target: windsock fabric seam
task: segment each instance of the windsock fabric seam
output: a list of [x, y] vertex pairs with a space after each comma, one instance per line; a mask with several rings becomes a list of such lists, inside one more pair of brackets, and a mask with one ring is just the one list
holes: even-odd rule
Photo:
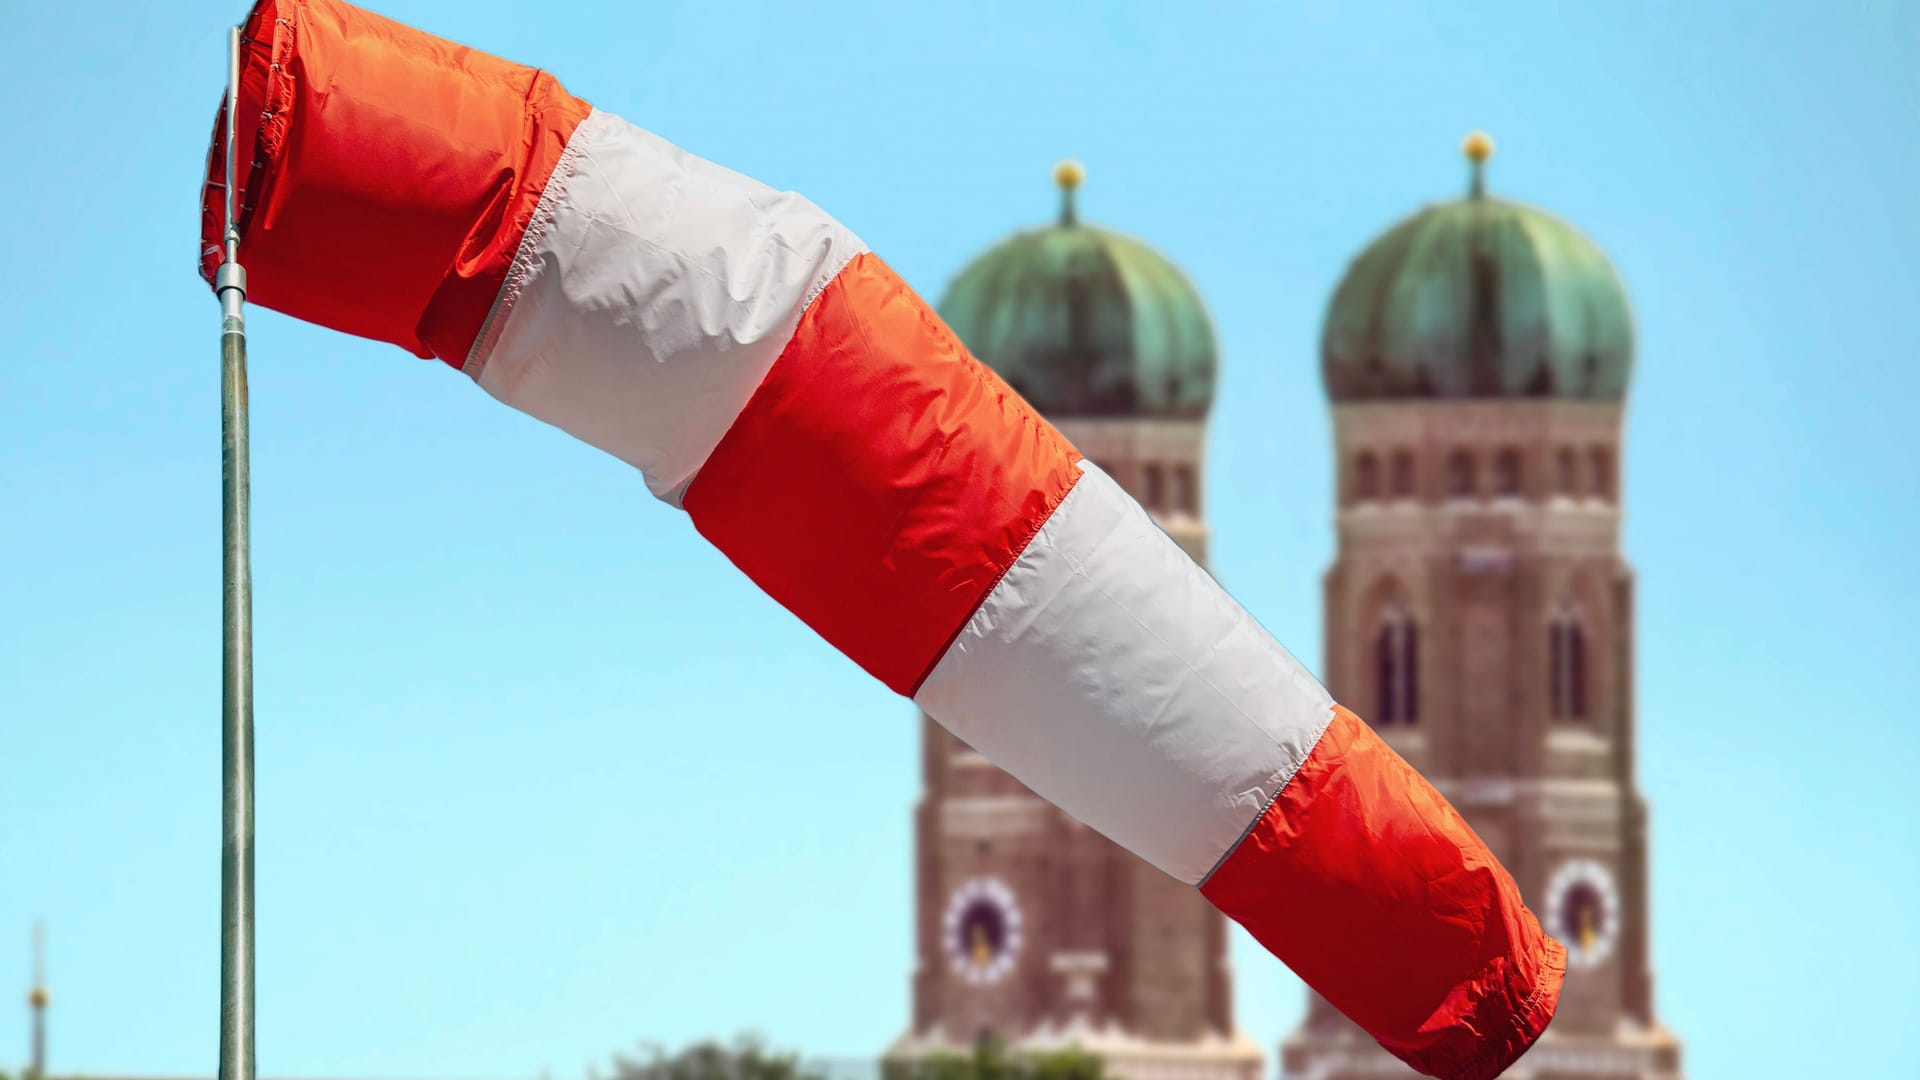
[[[856, 249], [848, 252], [834, 268], [830, 274], [826, 275], [813, 285], [803, 299], [797, 310], [798, 317], [794, 333], [798, 332], [799, 322], [848, 266], [860, 255], [865, 252], [861, 249]], [[782, 245], [792, 249], [782, 241]]]
[[1565, 948], [1556, 939], [1545, 937], [1547, 952], [1530, 992], [1521, 1005], [1506, 1017], [1507, 1038], [1493, 1043], [1462, 1067], [1450, 1080], [1491, 1080], [1524, 1055], [1536, 1040], [1545, 1023], [1535, 1026], [1535, 1018], [1545, 999], [1554, 995], [1565, 975]]
[[[263, 37], [246, 34], [260, 24], [258, 11], [246, 21], [241, 39], [243, 84], [253, 69], [250, 53], [255, 45], [264, 45], [267, 58], [262, 105], [249, 140], [249, 123], [238, 123], [232, 143], [236, 153], [247, 157], [235, 163], [234, 174], [239, 190], [233, 193], [235, 212], [234, 226], [243, 244], [257, 206], [263, 202], [264, 191], [283, 148], [294, 97], [292, 75], [284, 69], [283, 57], [296, 51], [298, 28], [291, 16], [276, 16]], [[215, 220], [215, 209], [223, 200], [203, 197], [202, 249], [199, 264], [200, 276], [211, 285], [218, 265], [224, 261], [224, 221]], [[209, 146], [206, 187], [210, 189], [224, 186], [225, 126], [236, 124], [239, 118], [227, 115], [224, 97], [216, 118], [215, 141]]]
[[[1018, 565], [1028, 549], [1041, 535], [1079, 485], [1092, 463], [1087, 460], [1049, 425], [1038, 424], [1038, 435], [1071, 461], [1068, 482], [1045, 507], [1044, 513], [1034, 516], [1031, 528], [1020, 542], [1009, 549], [1008, 557], [998, 568], [991, 581], [986, 583], [973, 605], [957, 623], [941, 648], [931, 657], [918, 677], [902, 696], [912, 699], [916, 696], [983, 607], [987, 605], [1006, 576]], [[1008, 390], [984, 377], [985, 365], [975, 364], [969, 369], [980, 384], [1004, 402]]]
[[[297, 53], [300, 28], [291, 15], [276, 15], [273, 28], [264, 39], [248, 39], [243, 36], [242, 48], [249, 48], [253, 40], [261, 40], [267, 47], [268, 61], [267, 84], [270, 90], [265, 100], [254, 140], [255, 151], [248, 166], [248, 180], [236, 196], [237, 226], [243, 235], [255, 209], [262, 201], [253, 181], [264, 180], [271, 166], [282, 152], [295, 99], [294, 80], [281, 63], [282, 56]], [[249, 202], [240, 200], [240, 194], [255, 191], [255, 198]], [[239, 150], [242, 144], [236, 138], [235, 149]]]
[[1202, 878], [1194, 883], [1194, 887], [1203, 890], [1222, 866], [1226, 864], [1265, 818], [1273, 806], [1287, 790], [1327, 733], [1337, 715], [1335, 707], [1329, 706], [1325, 720], [1302, 754], [1249, 821], [1236, 840], [1226, 849]]
[[[1096, 575], [1084, 574], [1087, 581], [1116, 607], [1128, 613], [1133, 624], [1150, 635], [1166, 654], [1176, 658], [1187, 673], [1207, 686], [1248, 727], [1264, 736], [1267, 732], [1256, 719], [1248, 713], [1235, 698], [1201, 670], [1193, 658], [1167, 640], [1134, 611], [1116, 597]], [[1324, 735], [1333, 718], [1332, 708], [1329, 704], [1326, 719], [1300, 755], [1292, 761], [1272, 793], [1260, 806], [1237, 837], [1211, 866], [1204, 877], [1190, 884], [1199, 889], [1245, 840], [1270, 806], [1276, 801], [1311, 755], [1313, 748]], [[1288, 749], [1280, 740], [1269, 740], [1272, 748], [1285, 756]], [[1171, 705], [1170, 701], [1162, 704], [1162, 712]]]
[[[582, 152], [581, 133], [590, 129], [584, 121], [575, 127], [543, 190], [534, 212], [528, 223], [504, 282], [461, 369], [477, 383], [496, 342], [531, 273], [538, 247], [553, 224]], [[600, 110], [594, 109], [589, 114], [589, 119]]]
[[1078, 487], [1091, 463], [1082, 457], [1072, 462], [1069, 481], [1057, 500], [1048, 505], [1043, 515], [1036, 515], [1032, 528], [1023, 541], [1010, 551], [1010, 555], [981, 591], [972, 608], [958, 621], [945, 643], [928, 662], [919, 676], [902, 696], [913, 700], [981, 610], [987, 605], [1006, 576], [1017, 566], [1029, 547], [1042, 535], [1047, 525]]
[[[819, 299], [853, 261], [866, 252], [860, 248], [847, 252], [839, 263], [810, 290], [796, 310], [797, 317], [794, 333], [798, 333], [800, 323]], [[709, 448], [706, 454], [692, 469], [688, 476], [676, 486], [660, 493], [658, 497], [673, 508], [684, 510], [686, 497], [720, 443], [716, 440], [715, 446]], [[738, 423], [740, 414], [745, 412], [745, 402], [733, 421]], [[763, 384], [772, 373], [771, 367], [762, 377]], [[793, 341], [791, 335], [787, 342]], [[720, 439], [726, 438], [724, 432]]]

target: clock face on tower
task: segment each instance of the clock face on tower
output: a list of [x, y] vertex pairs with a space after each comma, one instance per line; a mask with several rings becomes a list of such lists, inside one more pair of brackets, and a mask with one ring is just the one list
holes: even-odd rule
[[1590, 968], [1598, 965], [1611, 954], [1619, 932], [1620, 904], [1613, 878], [1604, 865], [1591, 859], [1574, 859], [1562, 864], [1550, 880], [1547, 891], [1546, 918], [1548, 931], [1567, 947], [1569, 967]]
[[980, 877], [967, 880], [951, 896], [944, 915], [943, 936], [948, 959], [954, 973], [970, 985], [983, 986], [999, 982], [1011, 972], [1017, 960], [1022, 942], [1021, 916], [1012, 890], [998, 878]]

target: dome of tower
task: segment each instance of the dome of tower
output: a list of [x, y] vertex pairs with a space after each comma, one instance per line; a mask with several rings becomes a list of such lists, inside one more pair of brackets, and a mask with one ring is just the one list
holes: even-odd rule
[[1038, 411], [1051, 416], [1204, 417], [1212, 400], [1217, 352], [1212, 324], [1201, 298], [1183, 273], [1167, 259], [1140, 241], [1078, 221], [1074, 198], [1083, 175], [1078, 165], [1067, 161], [1055, 170], [1063, 201], [1056, 225], [1022, 232], [994, 246], [960, 272], [937, 307], [940, 314], [975, 356], [995, 370]]
[[1473, 171], [1467, 197], [1426, 208], [1390, 228], [1355, 258], [1334, 293], [1322, 335], [1322, 366], [1328, 393], [1335, 402], [1413, 398], [1544, 398], [1620, 400], [1626, 392], [1633, 351], [1633, 329], [1625, 287], [1605, 254], [1574, 226], [1544, 211], [1486, 195], [1483, 175], [1492, 142], [1477, 132], [1463, 145]]

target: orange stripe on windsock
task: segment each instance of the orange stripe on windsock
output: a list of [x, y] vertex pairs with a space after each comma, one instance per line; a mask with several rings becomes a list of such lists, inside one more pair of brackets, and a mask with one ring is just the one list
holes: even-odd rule
[[875, 256], [857, 256], [807, 309], [789, 345], [686, 492], [685, 507], [699, 530], [772, 596], [894, 691], [910, 696], [985, 596], [1063, 499], [1077, 476], [1078, 453], [995, 374], [973, 359], [921, 299]]
[[[239, 220], [250, 301], [345, 332], [381, 340], [461, 367], [498, 293], [545, 184], [574, 129], [591, 110], [551, 76], [441, 39], [336, 0], [261, 0], [247, 19], [239, 105]], [[202, 206], [201, 274], [209, 281], [221, 259], [224, 116], [218, 119]]]
[[1492, 853], [1439, 793], [1350, 711], [1336, 706], [1334, 720], [1298, 772], [1201, 891], [1330, 1002], [1413, 1068], [1449, 1080], [1485, 1080], [1498, 1075], [1535, 1041], [1552, 1018], [1565, 971], [1565, 949], [1545, 933]]

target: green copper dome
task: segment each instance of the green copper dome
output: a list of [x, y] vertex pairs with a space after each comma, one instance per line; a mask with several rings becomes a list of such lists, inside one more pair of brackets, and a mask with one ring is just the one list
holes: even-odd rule
[[1633, 349], [1632, 321], [1624, 287], [1607, 257], [1577, 229], [1546, 212], [1484, 195], [1482, 169], [1492, 143], [1476, 133], [1464, 147], [1473, 165], [1473, 185], [1466, 198], [1424, 209], [1388, 230], [1354, 260], [1335, 292], [1325, 324], [1322, 343], [1323, 373], [1329, 394], [1335, 402], [1403, 398], [1554, 398], [1621, 400], [1627, 388]]
[[1165, 258], [1134, 239], [1077, 222], [1073, 198], [1081, 176], [1078, 166], [1066, 162], [1055, 173], [1064, 195], [1061, 220], [1053, 227], [1022, 232], [990, 249], [959, 273], [939, 305], [939, 312], [973, 354], [996, 371], [1035, 408], [1049, 416], [1119, 416], [1204, 417], [1211, 403], [1216, 366], [1215, 337], [1204, 304], [1187, 278]]

